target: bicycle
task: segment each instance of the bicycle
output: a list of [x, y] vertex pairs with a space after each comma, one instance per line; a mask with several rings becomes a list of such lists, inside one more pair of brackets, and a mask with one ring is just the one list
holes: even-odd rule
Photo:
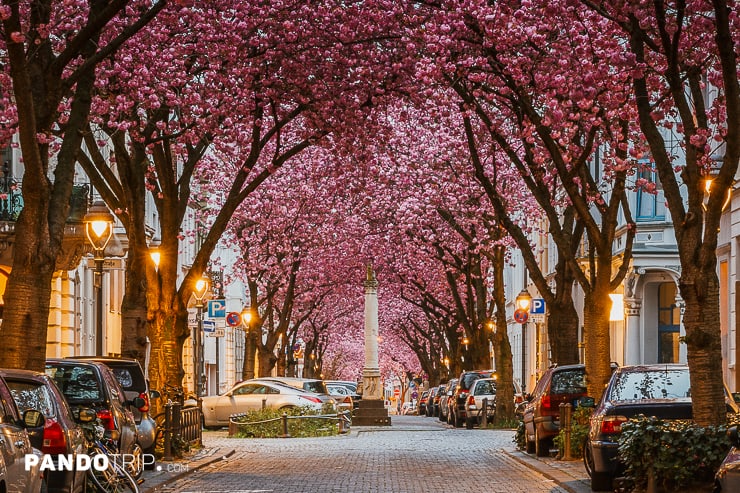
[[[127, 470], [124, 464], [120, 464], [117, 460], [117, 450], [113, 444], [106, 444], [104, 440], [104, 428], [97, 420], [95, 410], [80, 410], [78, 419], [88, 444], [86, 454], [90, 458], [91, 463], [86, 475], [88, 486], [100, 493], [139, 493], [137, 482]], [[100, 461], [95, 458], [101, 455], [105, 456], [106, 460]]]

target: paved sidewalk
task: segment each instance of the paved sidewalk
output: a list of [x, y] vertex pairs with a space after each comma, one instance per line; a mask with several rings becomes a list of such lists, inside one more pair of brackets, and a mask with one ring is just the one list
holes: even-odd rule
[[[184, 458], [171, 462], [157, 462], [157, 471], [144, 471], [144, 480], [140, 487], [141, 493], [154, 493], [173, 490], [170, 484], [177, 482], [193, 472], [232, 457], [239, 449], [240, 440], [228, 438], [226, 431], [203, 433], [204, 447]], [[590, 481], [581, 460], [563, 461], [548, 457], [537, 457], [511, 447], [506, 446], [497, 450], [513, 460], [542, 475], [570, 493], [591, 493]], [[429, 429], [429, 424], [403, 420], [397, 420], [393, 425], [394, 431], [412, 431]], [[352, 427], [348, 435], [357, 437], [360, 433], [386, 432], [390, 431], [388, 427]], [[291, 442], [285, 441], [286, 446]]]
[[560, 460], [549, 457], [537, 457], [526, 453], [520, 450], [508, 450], [503, 451], [519, 462], [522, 463], [543, 475], [555, 481], [558, 485], [572, 493], [591, 493], [590, 480], [581, 459], [568, 461]]
[[187, 455], [181, 459], [170, 461], [158, 461], [155, 470], [145, 470], [140, 481], [143, 480], [139, 486], [140, 493], [153, 493], [173, 482], [178, 480], [187, 475], [209, 465], [226, 459], [234, 454], [235, 450], [233, 447], [215, 446], [209, 446], [206, 441], [203, 447]]

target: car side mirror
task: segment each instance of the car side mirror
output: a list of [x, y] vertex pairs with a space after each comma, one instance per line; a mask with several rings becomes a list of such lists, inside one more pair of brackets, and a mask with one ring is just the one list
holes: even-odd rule
[[97, 412], [93, 409], [87, 408], [83, 408], [79, 410], [78, 417], [78, 421], [82, 423], [86, 423], [91, 422], [97, 419]]
[[161, 394], [159, 391], [155, 390], [151, 390], [149, 391], [150, 399], [154, 399], [161, 398]]
[[23, 423], [26, 428], [37, 428], [43, 426], [45, 422], [45, 418], [43, 414], [36, 410], [32, 409], [28, 409], [23, 413], [22, 417]]
[[585, 396], [580, 398], [577, 402], [577, 406], [580, 407], [591, 408], [595, 407], [595, 401], [593, 397], [592, 397]]
[[137, 396], [130, 401], [130, 405], [131, 405], [137, 409], [139, 409], [145, 406], [146, 406], [146, 401], [142, 398]]

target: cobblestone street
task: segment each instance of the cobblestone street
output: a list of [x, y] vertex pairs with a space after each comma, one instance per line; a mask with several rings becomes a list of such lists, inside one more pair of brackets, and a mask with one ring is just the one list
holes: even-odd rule
[[204, 434], [205, 447], [236, 450], [231, 456], [190, 473], [155, 491], [200, 492], [291, 492], [300, 493], [323, 492], [448, 492], [463, 493], [501, 492], [563, 492], [575, 490], [562, 488], [552, 479], [516, 459], [513, 442], [514, 431], [472, 430], [454, 429], [433, 418], [413, 416], [393, 416], [393, 426], [388, 428], [354, 428], [349, 435], [310, 439], [229, 439], [224, 431]]

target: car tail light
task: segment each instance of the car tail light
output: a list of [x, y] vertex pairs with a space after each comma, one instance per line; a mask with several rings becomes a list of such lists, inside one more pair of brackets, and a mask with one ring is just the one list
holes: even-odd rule
[[601, 434], [617, 434], [621, 433], [621, 425], [629, 420], [627, 417], [621, 416], [607, 416], [602, 419], [600, 429]]
[[524, 400], [522, 395], [516, 395], [515, 398], [515, 404], [519, 404], [523, 402]]
[[348, 404], [352, 404], [352, 400], [351, 396], [347, 396], [343, 399], [343, 403]]
[[322, 403], [321, 399], [317, 397], [311, 396], [306, 396], [300, 395], [302, 396], [298, 396], [302, 399], [304, 399], [314, 403]]
[[469, 395], [467, 400], [467, 404], [470, 406], [475, 406], [475, 398], [473, 395]]
[[67, 449], [66, 437], [62, 427], [54, 418], [47, 418], [44, 425], [42, 452], [48, 454], [67, 454]]
[[97, 417], [101, 422], [105, 430], [115, 430], [116, 428], [115, 418], [114, 417], [110, 410], [104, 409], [97, 411]]
[[149, 397], [147, 393], [143, 392], [139, 394], [139, 397], [144, 400], [145, 404], [138, 408], [139, 411], [143, 413], [149, 411], [150, 405]]
[[549, 394], [543, 394], [540, 401], [541, 408], [546, 410], [550, 410], [551, 406], [551, 399]]

